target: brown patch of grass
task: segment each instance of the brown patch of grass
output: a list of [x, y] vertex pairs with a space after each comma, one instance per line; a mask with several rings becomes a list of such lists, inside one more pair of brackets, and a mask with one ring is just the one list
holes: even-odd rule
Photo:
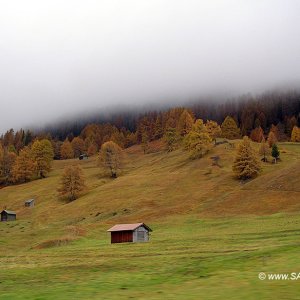
[[70, 236], [76, 237], [81, 236], [85, 236], [86, 234], [86, 229], [83, 228], [79, 226], [73, 225], [68, 225], [70, 226], [66, 226], [66, 233]]
[[43, 249], [55, 247], [64, 246], [75, 240], [75, 238], [67, 236], [65, 237], [63, 237], [56, 239], [47, 240], [33, 247], [33, 249]]

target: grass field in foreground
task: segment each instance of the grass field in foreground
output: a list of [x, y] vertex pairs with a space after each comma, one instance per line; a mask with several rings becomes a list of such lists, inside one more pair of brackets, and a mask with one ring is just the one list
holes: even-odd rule
[[[262, 281], [258, 279], [259, 272], [274, 273], [300, 272], [300, 226], [299, 145], [285, 144], [280, 146], [284, 151], [281, 164], [275, 165], [265, 165], [263, 174], [253, 181], [242, 184], [232, 178], [230, 167], [235, 152], [222, 145], [214, 149], [212, 153], [221, 155], [222, 168], [212, 168], [209, 156], [201, 160], [190, 162], [184, 153], [179, 150], [169, 154], [158, 152], [143, 156], [137, 148], [129, 149], [126, 167], [122, 176], [115, 181], [101, 177], [93, 159], [81, 163], [90, 189], [82, 198], [67, 204], [57, 198], [56, 187], [64, 165], [74, 163], [70, 161], [55, 162], [50, 178], [0, 190], [0, 206], [7, 205], [18, 212], [18, 221], [0, 224], [0, 299], [299, 299], [300, 281]], [[110, 244], [107, 228], [114, 223], [143, 221], [153, 228], [150, 244]], [[23, 200], [32, 197], [37, 199], [37, 206], [31, 210], [23, 209]]]
[[18, 251], [18, 254], [9, 253], [1, 257], [1, 299], [169, 299], [298, 299], [300, 292], [300, 281], [262, 281], [258, 279], [258, 272], [271, 272], [282, 273], [299, 272], [299, 233], [300, 215], [278, 215], [263, 217], [227, 218], [211, 220], [200, 220], [193, 216], [186, 218], [171, 218], [155, 224], [151, 242], [146, 244], [126, 244], [110, 245], [104, 227], [92, 232], [89, 236], [73, 242], [65, 246], [46, 249]]

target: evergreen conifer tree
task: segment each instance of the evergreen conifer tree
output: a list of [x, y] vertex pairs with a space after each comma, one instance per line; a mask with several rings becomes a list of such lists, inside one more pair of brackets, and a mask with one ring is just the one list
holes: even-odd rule
[[277, 144], [273, 144], [272, 147], [272, 149], [271, 154], [274, 159], [275, 159], [275, 163], [276, 163], [278, 158], [279, 158], [280, 154], [280, 152], [278, 148]]

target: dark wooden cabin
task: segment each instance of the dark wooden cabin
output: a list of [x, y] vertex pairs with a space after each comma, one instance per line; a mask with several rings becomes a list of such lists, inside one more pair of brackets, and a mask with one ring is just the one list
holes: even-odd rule
[[115, 243], [134, 242], [132, 243], [139, 242], [148, 242], [149, 240], [149, 232], [151, 232], [152, 231], [150, 227], [143, 223], [136, 223], [132, 224], [117, 224], [106, 231], [111, 232], [111, 243]]
[[1, 213], [1, 220], [2, 222], [7, 221], [15, 221], [16, 219], [16, 213], [14, 211], [4, 210]]
[[35, 200], [34, 199], [30, 199], [26, 201], [25, 202], [25, 207], [34, 207], [35, 204]]
[[79, 156], [79, 160], [84, 160], [89, 158], [87, 154], [82, 154]]

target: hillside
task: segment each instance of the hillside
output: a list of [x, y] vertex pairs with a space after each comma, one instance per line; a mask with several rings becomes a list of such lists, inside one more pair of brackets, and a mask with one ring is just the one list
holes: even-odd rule
[[[54, 162], [53, 169], [48, 178], [16, 186], [7, 187], [0, 190], [0, 206], [17, 212], [17, 222], [0, 223], [0, 265], [6, 267], [6, 273], [0, 275], [1, 288], [0, 299], [58, 299], [73, 299], [76, 292], [76, 299], [125, 299], [129, 298], [154, 299], [195, 299], [205, 295], [207, 299], [221, 299], [221, 287], [236, 299], [243, 297], [272, 299], [272, 295], [286, 295], [285, 299], [292, 299], [300, 289], [296, 283], [283, 286], [270, 282], [260, 283], [256, 275], [264, 268], [268, 271], [293, 271], [299, 249], [300, 195], [300, 144], [280, 143], [282, 161], [276, 165], [265, 164], [261, 175], [256, 179], [243, 183], [233, 178], [231, 168], [235, 152], [225, 144], [215, 147], [211, 153], [202, 159], [190, 161], [186, 152], [179, 150], [169, 153], [160, 150], [161, 146], [158, 141], [151, 145], [152, 153], [144, 155], [138, 145], [126, 150], [126, 160], [122, 175], [116, 179], [105, 178], [97, 166], [95, 156], [86, 161], [71, 160]], [[136, 245], [111, 245], [106, 229], [115, 223], [144, 222], [154, 229], [150, 244]], [[64, 166], [78, 162], [83, 169], [89, 191], [73, 203], [66, 203], [59, 199], [56, 191]], [[32, 209], [24, 208], [24, 201], [30, 198], [36, 198], [36, 206]], [[219, 154], [221, 167], [213, 166], [210, 157]], [[218, 280], [220, 290], [213, 290], [212, 283]], [[255, 294], [251, 294], [253, 285], [258, 285]], [[32, 289], [25, 288], [29, 282]]]

